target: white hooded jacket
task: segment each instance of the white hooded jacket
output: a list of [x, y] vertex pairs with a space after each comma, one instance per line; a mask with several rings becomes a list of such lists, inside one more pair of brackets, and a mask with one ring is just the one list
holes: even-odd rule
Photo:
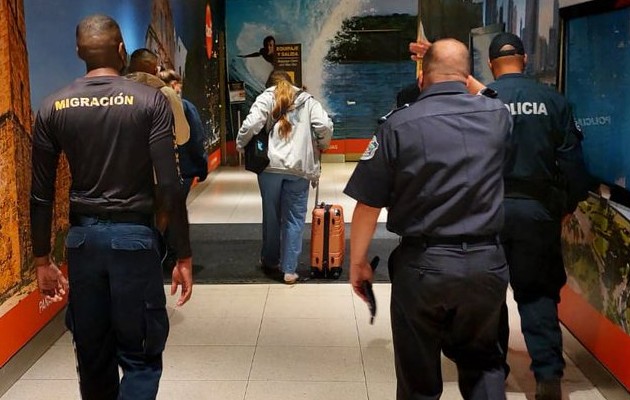
[[[285, 173], [303, 177], [315, 182], [320, 176], [320, 166], [319, 157], [320, 151], [325, 149], [329, 146], [333, 132], [333, 123], [319, 102], [306, 92], [300, 92], [286, 116], [292, 127], [291, 133], [285, 138], [281, 138], [278, 132], [279, 125], [275, 124], [269, 136], [268, 156], [271, 162], [264, 172]], [[237, 150], [242, 151], [255, 134], [258, 134], [264, 125], [269, 129], [273, 122], [271, 114], [275, 104], [274, 85], [259, 95], [252, 106], [248, 115], [240, 128], [236, 140]], [[294, 87], [295, 92], [300, 90]]]

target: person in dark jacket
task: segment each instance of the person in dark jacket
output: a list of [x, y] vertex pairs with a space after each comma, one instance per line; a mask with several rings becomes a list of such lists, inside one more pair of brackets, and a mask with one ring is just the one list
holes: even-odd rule
[[[186, 119], [190, 127], [190, 140], [183, 145], [179, 146], [179, 158], [181, 174], [184, 180], [187, 194], [195, 178], [200, 182], [204, 181], [208, 174], [208, 155], [204, 144], [205, 132], [201, 118], [197, 109], [193, 103], [182, 97], [183, 106]], [[182, 93], [183, 82], [181, 76], [175, 71], [171, 69], [167, 69], [159, 72], [158, 77], [168, 85], [181, 97]]]

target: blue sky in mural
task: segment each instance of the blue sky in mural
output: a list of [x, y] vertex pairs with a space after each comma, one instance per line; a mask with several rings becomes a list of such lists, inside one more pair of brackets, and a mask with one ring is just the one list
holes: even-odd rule
[[143, 45], [147, 27], [150, 21], [151, 2], [144, 0], [103, 0], [99, 1], [65, 0], [62, 8], [58, 2], [48, 1], [25, 0], [25, 6], [28, 50], [31, 80], [31, 101], [34, 109], [37, 109], [45, 97], [85, 73], [84, 65], [76, 55], [75, 46], [75, 27], [83, 17], [93, 14], [106, 14], [117, 20], [121, 27], [128, 52]]
[[[25, 0], [25, 7], [29, 61], [31, 76], [31, 100], [33, 108], [37, 109], [45, 97], [85, 73], [84, 65], [77, 56], [75, 50], [75, 27], [83, 17], [93, 14], [105, 14], [114, 18], [120, 25], [128, 52], [144, 46], [146, 31], [150, 22], [152, 0], [65, 0], [62, 8], [57, 1]], [[186, 46], [195, 39], [194, 34], [203, 36], [204, 0], [171, 0], [170, 3], [177, 32]]]

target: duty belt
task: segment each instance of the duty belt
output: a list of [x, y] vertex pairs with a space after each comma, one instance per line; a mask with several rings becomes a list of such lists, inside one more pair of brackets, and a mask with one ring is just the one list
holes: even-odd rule
[[479, 236], [475, 235], [460, 235], [458, 236], [439, 237], [419, 236], [406, 236], [402, 237], [401, 244], [405, 246], [438, 247], [460, 247], [465, 250], [469, 247], [475, 247], [493, 245], [498, 245], [500, 242], [498, 235], [483, 235]]
[[137, 212], [104, 212], [102, 213], [94, 213], [86, 214], [70, 213], [70, 224], [74, 226], [88, 226], [99, 222], [114, 223], [122, 223], [137, 224], [152, 227], [153, 225], [153, 215]]

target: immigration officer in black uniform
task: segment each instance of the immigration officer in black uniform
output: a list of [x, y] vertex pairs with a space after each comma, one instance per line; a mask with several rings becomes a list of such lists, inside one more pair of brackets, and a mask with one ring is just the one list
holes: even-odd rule
[[469, 69], [469, 54], [464, 44], [453, 39], [436, 41], [426, 53], [420, 79], [422, 90], [418, 101], [393, 113], [381, 124], [343, 192], [358, 201], [352, 218], [350, 280], [355, 292], [365, 300], [360, 282], [374, 278], [368, 260], [368, 250], [381, 208], [388, 208], [387, 229], [402, 237], [400, 245], [392, 252], [388, 264], [392, 284], [391, 315], [397, 382], [397, 400], [438, 399], [442, 392], [441, 351], [458, 365], [460, 391], [464, 399], [505, 399], [504, 375], [501, 352], [498, 343], [498, 326], [501, 307], [505, 300], [508, 277], [508, 268], [498, 236], [503, 224], [503, 171], [506, 145], [511, 131], [511, 118], [503, 103], [496, 99], [468, 94], [466, 85]]
[[[553, 89], [525, 76], [523, 72], [527, 60], [522, 41], [513, 33], [501, 33], [494, 38], [489, 47], [490, 67], [496, 80], [488, 86], [496, 91], [513, 117], [514, 128], [505, 175], [505, 202], [506, 224], [501, 234], [510, 270], [510, 280], [521, 318], [521, 327], [532, 362], [531, 366], [537, 382], [536, 400], [561, 400], [560, 380], [565, 364], [562, 353], [562, 335], [559, 324], [557, 304], [560, 299], [560, 290], [567, 280], [561, 252], [561, 219], [574, 210], [578, 201], [585, 198], [590, 184], [590, 178], [585, 168], [580, 144], [582, 135], [571, 114], [567, 100]], [[509, 330], [507, 312], [505, 308], [502, 320], [502, 347], [507, 350]]]
[[[180, 258], [173, 270], [172, 295], [180, 285], [182, 289], [177, 305], [182, 305], [190, 299], [192, 291], [191, 253], [184, 193], [177, 166], [173, 134], [173, 116], [167, 100], [158, 90], [120, 77], [119, 73], [125, 66], [127, 56], [119, 27], [113, 19], [99, 14], [82, 19], [76, 30], [77, 52], [86, 63], [87, 74], [44, 100], [35, 121], [32, 152], [31, 231], [39, 289], [48, 300], [57, 301], [66, 293], [67, 283], [50, 256], [51, 226], [57, 163], [62, 152], [67, 156], [72, 177], [70, 192], [70, 227], [66, 240], [69, 286], [69, 300], [66, 321], [75, 342], [81, 394], [84, 400], [102, 399], [121, 400], [155, 399], [162, 370], [162, 355], [169, 329], [156, 231], [153, 227], [156, 195], [169, 218], [169, 225]], [[119, 380], [119, 366], [124, 374]]]

